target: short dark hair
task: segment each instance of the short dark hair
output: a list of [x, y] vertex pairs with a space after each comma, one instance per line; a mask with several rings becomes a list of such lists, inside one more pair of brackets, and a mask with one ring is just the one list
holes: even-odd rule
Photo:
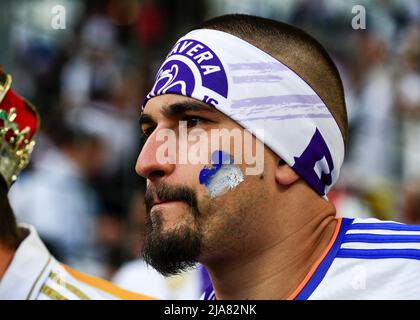
[[0, 242], [2, 246], [13, 250], [17, 248], [19, 243], [19, 238], [17, 224], [15, 216], [9, 202], [8, 195], [8, 188], [6, 183], [4, 179], [0, 175]]
[[287, 66], [295, 72], [312, 87], [312, 88], [321, 98], [335, 119], [341, 131], [345, 145], [347, 145], [348, 129], [348, 124], [343, 87], [339, 73], [333, 61], [327, 52], [320, 43], [307, 33], [295, 27], [288, 24], [273, 20], [249, 15], [237, 14], [230, 14], [217, 17], [206, 21], [202, 23], [194, 29], [213, 29], [229, 33], [242, 39], [259, 48]]

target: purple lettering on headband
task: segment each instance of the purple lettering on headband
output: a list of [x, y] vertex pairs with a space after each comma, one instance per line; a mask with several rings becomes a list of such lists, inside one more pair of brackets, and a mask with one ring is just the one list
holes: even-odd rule
[[292, 168], [319, 194], [322, 196], [326, 194], [326, 187], [332, 184], [332, 172], [334, 168], [333, 160], [329, 149], [324, 139], [317, 128], [307, 147], [299, 157], [294, 157], [295, 163]]
[[[173, 93], [187, 96], [191, 96], [195, 88], [200, 84], [204, 87], [226, 98], [228, 94], [228, 83], [226, 73], [220, 60], [214, 52], [207, 45], [195, 40], [187, 39], [178, 42], [171, 50], [159, 71], [156, 78], [155, 84], [148, 97], [148, 98], [165, 93]], [[185, 62], [185, 57], [194, 64], [199, 72], [201, 79], [196, 79], [193, 72]], [[213, 103], [217, 105], [217, 100], [212, 99]]]

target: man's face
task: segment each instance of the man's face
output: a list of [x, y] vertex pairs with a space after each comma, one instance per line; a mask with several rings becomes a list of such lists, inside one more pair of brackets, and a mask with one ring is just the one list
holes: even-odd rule
[[[203, 261], [223, 255], [232, 255], [258, 228], [258, 212], [266, 208], [274, 180], [275, 156], [257, 140], [236, 123], [212, 107], [193, 99], [178, 95], [166, 94], [151, 99], [147, 104], [140, 120], [141, 129], [147, 138], [136, 164], [136, 172], [147, 179], [147, 190], [145, 199], [147, 210], [147, 223], [144, 253], [144, 258], [161, 273], [167, 275], [175, 274], [193, 265], [198, 261]], [[251, 152], [261, 164], [261, 157], [265, 160], [259, 174], [248, 175], [246, 170], [257, 165], [249, 163]], [[226, 131], [240, 133], [241, 139], [237, 136], [227, 139], [230, 144], [224, 144], [219, 133], [223, 128], [222, 135], [226, 135]], [[250, 139], [244, 139], [247, 133]]]

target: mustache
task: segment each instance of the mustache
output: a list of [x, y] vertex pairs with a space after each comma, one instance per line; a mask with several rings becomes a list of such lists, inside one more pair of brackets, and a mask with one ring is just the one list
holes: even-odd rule
[[165, 183], [160, 183], [156, 185], [149, 185], [146, 191], [144, 201], [145, 199], [146, 209], [149, 214], [155, 200], [164, 201], [183, 201], [187, 203], [191, 208], [196, 216], [199, 214], [197, 196], [195, 191], [191, 188], [187, 186], [177, 186], [169, 185]]

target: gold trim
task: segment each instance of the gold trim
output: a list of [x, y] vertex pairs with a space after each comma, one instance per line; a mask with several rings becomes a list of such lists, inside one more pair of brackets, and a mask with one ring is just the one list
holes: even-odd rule
[[61, 264], [68, 273], [75, 279], [83, 283], [84, 284], [92, 287], [98, 291], [102, 291], [106, 294], [125, 300], [155, 300], [153, 298], [139, 294], [120, 288], [113, 284], [105, 280], [87, 275], [79, 272], [73, 269], [66, 265]]
[[52, 271], [48, 277], [59, 285], [65, 288], [74, 294], [82, 300], [90, 300], [90, 298], [84, 293], [79, 289], [73, 285], [60, 278], [59, 278], [57, 274], [53, 272]]
[[[26, 167], [28, 163], [35, 144], [34, 140], [28, 140], [27, 136], [29, 132], [29, 127], [25, 127], [23, 130], [19, 130], [19, 126], [17, 123], [13, 122], [16, 116], [16, 110], [12, 108], [7, 112], [0, 108], [0, 117], [3, 121], [3, 126], [0, 130], [0, 172], [3, 176], [9, 188], [16, 179], [16, 177], [22, 169]], [[7, 141], [6, 137], [10, 130], [11, 130], [13, 134]]]
[[[4, 123], [3, 128], [0, 128], [0, 156], [0, 171], [8, 187], [9, 188], [16, 179], [19, 172], [25, 168], [29, 162], [35, 143], [35, 137], [38, 133], [40, 126], [40, 116], [35, 106], [31, 102], [26, 99], [21, 97], [25, 104], [34, 114], [36, 118], [36, 127], [34, 131], [34, 135], [31, 140], [26, 139], [30, 129], [27, 127], [20, 131], [18, 124], [14, 122], [16, 116], [16, 112], [15, 108], [11, 108], [8, 113], [4, 109], [0, 109], [0, 116]], [[0, 92], [2, 95], [2, 99], [7, 91], [10, 87], [11, 77], [4, 73], [0, 72]], [[13, 136], [6, 142], [6, 135], [10, 130], [13, 130]]]
[[37, 135], [39, 130], [41, 126], [41, 118], [39, 113], [37, 109], [34, 105], [32, 105], [34, 104], [25, 98], [21, 97], [22, 99], [29, 108], [35, 114], [37, 122], [37, 126], [35, 129], [35, 133], [33, 137], [32, 136], [32, 140], [35, 140], [35, 136]]
[[0, 72], [0, 103], [1, 103], [9, 89], [10, 89], [12, 81], [12, 76], [1, 71]]
[[44, 266], [42, 270], [35, 281], [31, 288], [29, 293], [26, 298], [26, 300], [29, 300], [36, 286], [44, 272], [49, 264], [51, 260], [51, 256], [50, 254], [47, 262]]
[[40, 292], [46, 295], [53, 300], [70, 300], [59, 293], [55, 290], [48, 286], [44, 284], [41, 289]]

